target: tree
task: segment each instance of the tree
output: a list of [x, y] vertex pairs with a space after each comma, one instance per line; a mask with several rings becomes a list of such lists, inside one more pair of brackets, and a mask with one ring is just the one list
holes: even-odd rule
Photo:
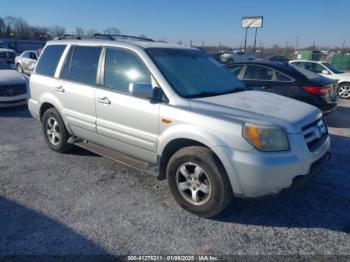
[[76, 27], [75, 32], [76, 35], [79, 36], [84, 36], [85, 34], [84, 28], [83, 30], [81, 27]]
[[85, 32], [86, 35], [91, 37], [95, 35], [95, 34], [99, 34], [100, 32], [93, 28], [90, 29]]
[[66, 30], [66, 29], [60, 26], [56, 25], [54, 26], [53, 26], [48, 29], [48, 33], [53, 37], [57, 36], [61, 36], [65, 34]]
[[121, 34], [121, 32], [118, 28], [114, 27], [110, 27], [106, 28], [103, 32], [104, 34], [111, 35], [117, 35]]
[[6, 31], [5, 23], [4, 19], [0, 17], [0, 37], [6, 36], [5, 35], [5, 29]]

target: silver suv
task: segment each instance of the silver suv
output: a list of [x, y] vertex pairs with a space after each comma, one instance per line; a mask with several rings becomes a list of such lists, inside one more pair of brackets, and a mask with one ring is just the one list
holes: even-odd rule
[[29, 108], [33, 117], [41, 121], [44, 136], [49, 147], [58, 152], [66, 152], [77, 145], [167, 180], [170, 192], [180, 206], [200, 216], [209, 217], [217, 215], [229, 204], [232, 197], [260, 197], [278, 193], [303, 183], [309, 178], [320, 172], [329, 158], [330, 140], [322, 114], [316, 107], [281, 96], [261, 91], [247, 90], [242, 83], [211, 57], [198, 49], [149, 41], [121, 39], [116, 38], [110, 39], [72, 40], [63, 39], [48, 42], [30, 79], [30, 93]]

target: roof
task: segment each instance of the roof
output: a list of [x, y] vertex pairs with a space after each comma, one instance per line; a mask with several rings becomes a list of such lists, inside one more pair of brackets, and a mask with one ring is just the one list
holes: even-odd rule
[[248, 61], [243, 61], [231, 63], [227, 64], [226, 66], [242, 64], [248, 64], [263, 65], [277, 68], [281, 68], [289, 66], [289, 65], [290, 64], [281, 62], [273, 61], [259, 61], [253, 60], [255, 61], [250, 60]]
[[161, 42], [139, 41], [131, 40], [123, 40], [119, 39], [117, 40], [99, 39], [95, 38], [97, 39], [79, 39], [81, 40], [73, 39], [68, 39], [56, 40], [48, 41], [47, 44], [73, 44], [77, 45], [81, 44], [96, 45], [118, 46], [123, 45], [123, 46], [136, 47], [134, 46], [140, 47], [144, 49], [149, 48], [166, 48], [187, 49], [196, 49], [191, 47], [181, 45], [165, 43]]
[[310, 60], [304, 60], [306, 59], [301, 60], [297, 59], [298, 60], [290, 60], [289, 63], [296, 62], [306, 62], [321, 63], [328, 63], [326, 61], [322, 61]]

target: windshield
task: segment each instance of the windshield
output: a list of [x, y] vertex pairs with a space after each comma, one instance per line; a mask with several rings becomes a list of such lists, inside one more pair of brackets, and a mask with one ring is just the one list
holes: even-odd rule
[[203, 52], [198, 50], [182, 49], [149, 48], [147, 51], [155, 63], [175, 90], [180, 96], [188, 98], [212, 96], [231, 93], [244, 90], [244, 84], [234, 76], [225, 68], [214, 59]]
[[341, 70], [331, 64], [327, 63], [323, 63], [323, 65], [329, 69], [331, 71], [336, 74], [344, 73], [345, 72]]
[[0, 70], [6, 70], [11, 69], [9, 65], [6, 63], [0, 60]]

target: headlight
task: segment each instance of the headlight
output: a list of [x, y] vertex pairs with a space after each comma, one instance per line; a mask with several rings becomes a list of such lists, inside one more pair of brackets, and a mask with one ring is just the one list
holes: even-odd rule
[[270, 126], [257, 125], [253, 124], [245, 123], [243, 127], [243, 137], [251, 144], [259, 150], [272, 152], [275, 151], [285, 151], [289, 150], [289, 145], [287, 136], [285, 132], [281, 128]]

